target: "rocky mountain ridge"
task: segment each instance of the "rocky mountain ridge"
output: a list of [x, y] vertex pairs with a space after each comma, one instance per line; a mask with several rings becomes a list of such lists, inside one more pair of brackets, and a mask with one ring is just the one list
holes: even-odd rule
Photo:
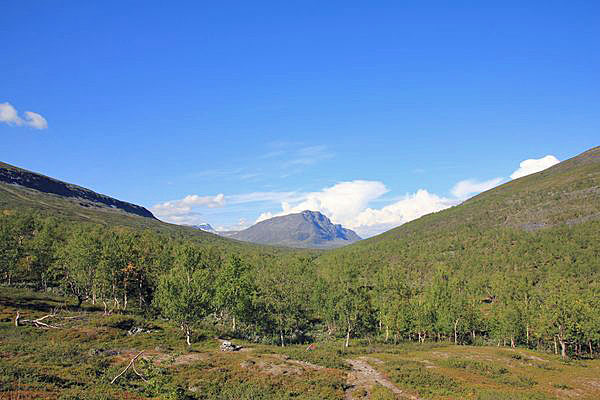
[[228, 237], [235, 239], [254, 243], [303, 248], [331, 248], [344, 246], [362, 240], [354, 231], [345, 228], [338, 224], [333, 224], [328, 217], [317, 211], [306, 210], [300, 213], [271, 218], [260, 222], [244, 230], [232, 234], [228, 233]]

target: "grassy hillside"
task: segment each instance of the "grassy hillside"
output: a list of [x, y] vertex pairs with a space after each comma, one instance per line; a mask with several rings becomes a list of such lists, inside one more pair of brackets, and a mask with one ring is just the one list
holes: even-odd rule
[[528, 231], [565, 224], [571, 226], [579, 223], [600, 219], [600, 147], [595, 147], [573, 158], [560, 163], [543, 171], [514, 180], [473, 197], [458, 206], [422, 217], [371, 239], [360, 243], [354, 246], [368, 246], [375, 242], [390, 240], [407, 235], [435, 233], [439, 231], [448, 231], [457, 230], [465, 226], [482, 230], [503, 227], [517, 228]]
[[116, 199], [73, 184], [68, 183], [49, 177], [4, 163], [0, 163], [0, 182], [10, 185], [16, 185], [35, 190], [39, 192], [57, 195], [63, 198], [69, 198], [76, 199], [81, 207], [90, 207], [116, 209], [131, 214], [137, 215], [148, 218], [154, 219], [153, 214], [143, 207]]
[[217, 245], [225, 248], [278, 253], [285, 249], [253, 244], [226, 238], [191, 227], [166, 223], [157, 219], [143, 207], [111, 198], [73, 184], [67, 183], [0, 162], [0, 213], [5, 215], [20, 214], [32, 214], [54, 217], [61, 221], [71, 221], [75, 223], [86, 223], [97, 224], [109, 227], [127, 227], [139, 230], [147, 230], [177, 238], [192, 240], [199, 243]]
[[568, 227], [574, 228], [569, 231], [575, 235], [580, 231], [586, 232], [596, 226], [593, 222], [600, 220], [600, 147], [596, 147], [538, 173], [516, 179], [473, 197], [460, 205], [435, 213], [430, 214], [374, 237], [354, 244], [324, 257], [335, 257], [350, 253], [354, 257], [372, 265], [374, 259], [379, 263], [393, 262], [410, 252], [409, 248], [419, 247], [423, 256], [436, 254], [443, 258], [449, 254], [455, 259], [459, 256], [458, 249], [475, 248], [485, 252], [490, 247], [485, 237], [493, 241], [496, 236], [513, 236], [528, 241], [545, 236], [552, 236]]

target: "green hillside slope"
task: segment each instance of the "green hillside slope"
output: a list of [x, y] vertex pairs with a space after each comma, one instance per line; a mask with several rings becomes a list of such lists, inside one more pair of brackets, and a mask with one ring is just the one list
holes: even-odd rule
[[580, 354], [582, 342], [587, 344], [591, 354], [594, 341], [600, 338], [600, 208], [600, 148], [596, 147], [544, 171], [512, 181], [474, 197], [460, 205], [428, 215], [380, 235], [322, 255], [317, 261], [317, 274], [324, 281], [323, 286], [337, 295], [332, 304], [336, 313], [339, 309], [335, 302], [350, 301], [347, 314], [357, 319], [346, 326], [356, 330], [379, 325], [374, 331], [415, 340], [449, 338], [460, 343], [461, 336], [475, 344], [480, 333], [487, 342], [508, 343], [556, 351], [559, 342], [564, 356], [569, 352]]
[[33, 213], [43, 216], [50, 216], [66, 221], [96, 223], [106, 226], [122, 226], [137, 229], [150, 229], [154, 231], [192, 239], [197, 241], [218, 243], [237, 246], [247, 246], [244, 244], [189, 227], [166, 223], [158, 220], [147, 210], [140, 206], [109, 197], [79, 186], [61, 181], [4, 163], [0, 163], [0, 212], [5, 214], [20, 213]]
[[596, 147], [577, 156], [538, 173], [526, 176], [509, 182], [473, 197], [462, 204], [439, 212], [430, 214], [374, 237], [351, 246], [352, 252], [379, 246], [389, 247], [396, 241], [411, 238], [413, 242], [418, 238], [451, 236], [465, 229], [483, 232], [489, 230], [506, 228], [531, 232], [541, 229], [562, 226], [573, 226], [590, 221], [600, 220], [600, 147]]

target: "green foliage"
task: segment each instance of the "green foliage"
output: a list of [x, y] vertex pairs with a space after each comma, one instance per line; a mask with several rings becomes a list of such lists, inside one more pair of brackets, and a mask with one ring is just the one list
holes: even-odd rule
[[[101, 215], [88, 209], [75, 219], [73, 208], [44, 195], [29, 194], [31, 205], [25, 206], [28, 194], [17, 187], [0, 189], [0, 272], [3, 284], [66, 294], [77, 299], [77, 306], [104, 309], [106, 313], [139, 313], [151, 318], [158, 312], [185, 331], [188, 341], [193, 327], [263, 343], [293, 344], [345, 338], [348, 345], [357, 337], [370, 343], [426, 342], [486, 345], [493, 344], [561, 352], [562, 358], [594, 357], [600, 345], [600, 271], [598, 267], [600, 198], [599, 148], [535, 175], [518, 179], [475, 197], [461, 205], [423, 217], [384, 234], [335, 251], [314, 253], [247, 245], [155, 221], [102, 210]], [[48, 207], [56, 211], [48, 217]]]
[[211, 310], [211, 300], [212, 296], [211, 289], [211, 272], [203, 262], [201, 253], [197, 248], [187, 244], [183, 244], [176, 247], [174, 261], [175, 266], [160, 279], [154, 300], [157, 307], [163, 315], [180, 325], [185, 332], [188, 345], [190, 345], [190, 336], [192, 327], [208, 315]]
[[215, 289], [215, 293], [213, 302], [216, 309], [227, 314], [231, 317], [233, 325], [231, 331], [236, 331], [236, 319], [251, 323], [251, 318], [247, 318], [251, 315], [251, 296], [253, 288], [250, 273], [250, 268], [238, 255], [231, 255], [217, 273], [214, 285]]

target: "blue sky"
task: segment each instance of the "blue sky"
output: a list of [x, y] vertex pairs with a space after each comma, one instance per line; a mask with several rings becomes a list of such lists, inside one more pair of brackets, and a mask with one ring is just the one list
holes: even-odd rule
[[[133, 2], [30, 1], [4, 3], [0, 17], [2, 52], [0, 59], [0, 160], [151, 208], [163, 219], [182, 223], [207, 222], [227, 229], [306, 206], [319, 209], [336, 221], [352, 227], [366, 237], [421, 215], [451, 205], [478, 191], [508, 180], [522, 161], [551, 155], [562, 161], [600, 143], [600, 64], [600, 3], [595, 1], [461, 2], [251, 2]], [[538, 169], [551, 164], [551, 158], [537, 165]]]

